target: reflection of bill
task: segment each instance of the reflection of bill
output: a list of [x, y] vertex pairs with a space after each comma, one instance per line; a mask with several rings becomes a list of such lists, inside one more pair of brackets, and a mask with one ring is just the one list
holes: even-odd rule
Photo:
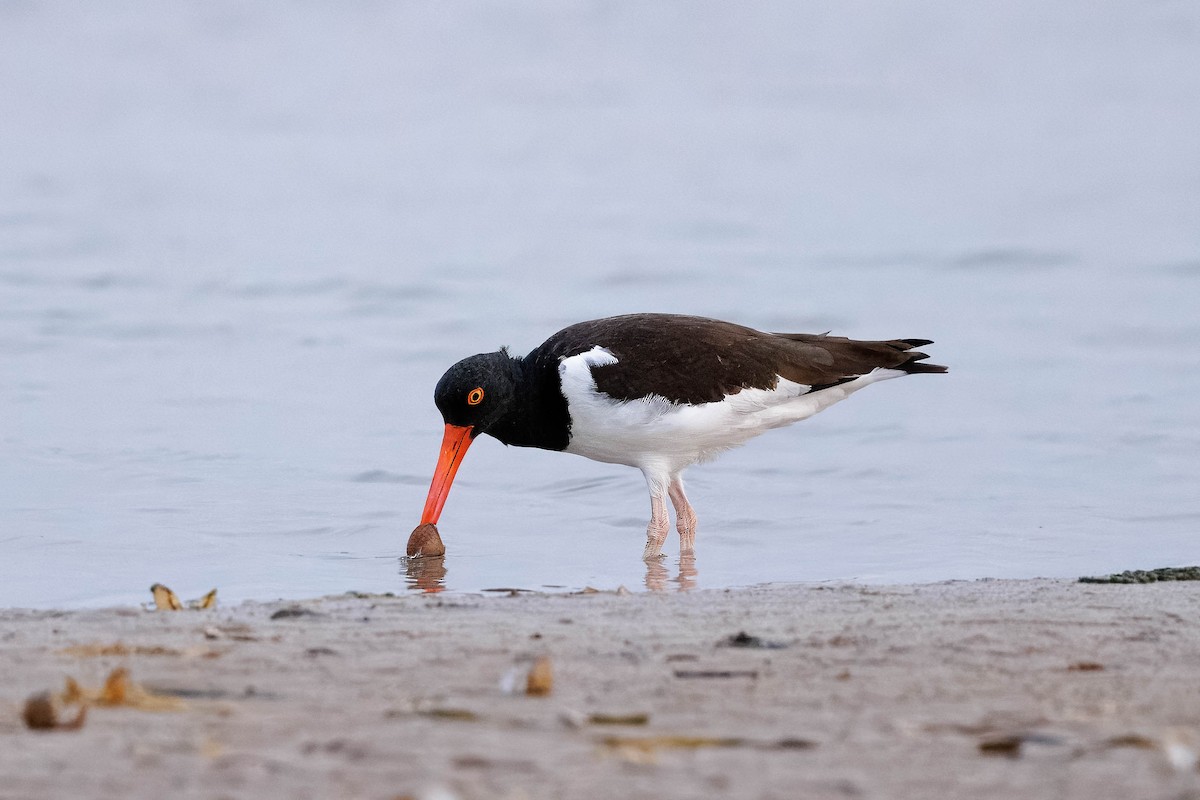
[[406, 582], [410, 589], [428, 593], [437, 593], [445, 590], [445, 577], [447, 573], [444, 556], [421, 556], [423, 557], [401, 559], [405, 562]]
[[678, 561], [679, 572], [676, 578], [670, 578], [670, 572], [661, 559], [646, 562], [645, 586], [649, 591], [656, 592], [666, 591], [670, 582], [676, 583], [678, 591], [686, 591], [695, 587], [698, 574], [696, 566], [696, 558], [694, 554], [682, 554]]

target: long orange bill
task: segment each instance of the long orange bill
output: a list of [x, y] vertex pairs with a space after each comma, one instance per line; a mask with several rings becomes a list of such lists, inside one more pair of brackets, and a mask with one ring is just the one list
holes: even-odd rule
[[436, 524], [444, 505], [453, 480], [462, 460], [472, 441], [472, 427], [446, 424], [439, 458], [421, 518], [421, 524], [430, 523]]

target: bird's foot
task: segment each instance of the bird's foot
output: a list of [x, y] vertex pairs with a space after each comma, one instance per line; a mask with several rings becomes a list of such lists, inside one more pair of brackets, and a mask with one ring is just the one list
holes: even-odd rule
[[659, 559], [663, 557], [662, 549], [667, 537], [668, 527], [664, 524], [656, 525], [652, 523], [647, 532], [647, 540], [643, 554], [643, 560], [648, 561]]
[[662, 549], [670, 529], [670, 524], [660, 497], [652, 497], [652, 516], [646, 532], [647, 540], [642, 559], [647, 561], [661, 557]]
[[652, 561], [665, 558], [665, 554], [662, 553], [662, 548], [665, 542], [665, 536], [659, 539], [649, 538], [647, 542], [642, 556], [644, 561]]

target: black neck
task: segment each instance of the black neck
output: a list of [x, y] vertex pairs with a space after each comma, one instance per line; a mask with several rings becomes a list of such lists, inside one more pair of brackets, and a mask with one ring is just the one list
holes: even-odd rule
[[551, 450], [564, 450], [570, 439], [570, 421], [566, 400], [562, 393], [557, 360], [541, 357], [536, 351], [525, 358], [512, 358], [513, 377], [516, 383], [516, 396], [512, 409], [499, 420], [488, 428], [486, 432], [507, 445], [539, 448]]

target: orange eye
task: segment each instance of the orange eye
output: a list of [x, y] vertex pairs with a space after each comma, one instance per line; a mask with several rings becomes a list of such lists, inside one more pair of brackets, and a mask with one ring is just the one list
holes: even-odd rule
[[477, 405], [482, 402], [484, 396], [484, 392], [482, 388], [476, 387], [469, 392], [467, 396], [467, 403], [472, 406]]

